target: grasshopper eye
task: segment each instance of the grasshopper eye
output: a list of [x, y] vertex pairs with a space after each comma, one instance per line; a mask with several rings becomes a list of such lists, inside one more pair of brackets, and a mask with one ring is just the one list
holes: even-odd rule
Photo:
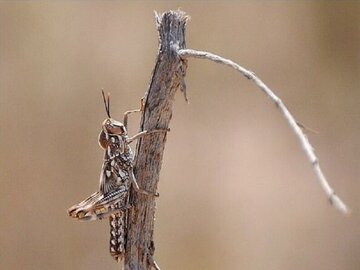
[[122, 135], [126, 135], [127, 131], [126, 133], [126, 129], [123, 124], [119, 124], [121, 125], [115, 125], [113, 126], [113, 130], [111, 131], [115, 132], [112, 134]]
[[115, 125], [111, 127], [110, 130], [112, 134], [121, 135], [123, 134], [123, 130], [121, 126], [117, 126]]

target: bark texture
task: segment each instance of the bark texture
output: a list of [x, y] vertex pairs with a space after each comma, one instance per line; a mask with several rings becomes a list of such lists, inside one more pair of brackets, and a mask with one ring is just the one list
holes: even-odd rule
[[[181, 11], [170, 11], [162, 14], [156, 14], [156, 20], [159, 36], [159, 48], [155, 66], [153, 72], [149, 87], [145, 95], [145, 104], [140, 124], [140, 131], [144, 130], [167, 129], [172, 116], [172, 105], [174, 100], [175, 92], [179, 89], [183, 92], [186, 99], [186, 90], [184, 80], [186, 68], [186, 60], [181, 59], [178, 55], [178, 50], [185, 48], [185, 25], [188, 17]], [[128, 235], [125, 258], [125, 270], [150, 269], [155, 267], [153, 257], [155, 248], [153, 239], [156, 198], [132, 192], [131, 199], [134, 206], [130, 210], [128, 226]], [[134, 172], [140, 187], [145, 190], [155, 192], [157, 189], [166, 139], [166, 134], [161, 133], [157, 133], [139, 139], [136, 149], [135, 168]]]

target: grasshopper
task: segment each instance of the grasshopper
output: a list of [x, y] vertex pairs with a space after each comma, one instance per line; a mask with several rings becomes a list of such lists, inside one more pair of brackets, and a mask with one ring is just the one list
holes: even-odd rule
[[109, 93], [106, 100], [104, 90], [102, 92], [107, 118], [103, 121], [101, 131], [98, 138], [99, 145], [104, 151], [104, 160], [101, 168], [99, 190], [81, 202], [69, 208], [68, 211], [69, 216], [79, 220], [100, 220], [104, 218], [109, 218], [110, 226], [110, 253], [112, 257], [118, 261], [123, 259], [125, 252], [127, 233], [128, 210], [131, 206], [129, 196], [131, 187], [137, 192], [150, 196], [158, 197], [158, 194], [140, 188], [134, 175], [134, 156], [129, 144], [142, 137], [156, 133], [165, 133], [170, 130], [159, 129], [148, 131], [142, 131], [131, 137], [128, 136], [127, 127], [129, 113], [142, 112], [144, 109], [144, 103], [142, 98], [140, 109], [125, 112], [124, 116], [123, 123], [111, 118], [110, 111], [110, 100]]

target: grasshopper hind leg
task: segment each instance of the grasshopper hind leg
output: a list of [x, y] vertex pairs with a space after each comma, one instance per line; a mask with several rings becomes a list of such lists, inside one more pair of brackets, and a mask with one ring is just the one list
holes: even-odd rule
[[127, 222], [127, 210], [123, 211], [121, 211], [115, 214], [113, 214], [109, 217], [110, 225], [110, 245], [109, 250], [112, 257], [117, 261], [122, 261], [124, 257], [125, 253], [126, 241], [126, 236], [127, 228], [126, 230]]
[[130, 179], [136, 192], [138, 192], [145, 195], [150, 196], [159, 197], [159, 195], [156, 191], [154, 194], [153, 192], [147, 191], [139, 187], [139, 186], [135, 177], [133, 170], [133, 168], [131, 168], [129, 175], [130, 175]]

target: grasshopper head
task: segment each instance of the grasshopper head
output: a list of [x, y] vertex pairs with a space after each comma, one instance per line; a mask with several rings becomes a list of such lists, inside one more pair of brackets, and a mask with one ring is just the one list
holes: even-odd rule
[[106, 118], [108, 119], [105, 119], [102, 125], [103, 129], [103, 131], [109, 134], [110, 135], [127, 135], [127, 131], [124, 125], [120, 122], [111, 118]]
[[105, 106], [105, 108], [108, 118], [105, 119], [102, 124], [102, 129], [99, 135], [98, 141], [100, 146], [104, 149], [106, 149], [109, 145], [110, 141], [109, 139], [109, 135], [125, 136], [127, 135], [127, 131], [123, 123], [120, 122], [111, 118], [110, 113], [110, 111], [109, 94], [106, 101], [105, 95], [103, 90], [102, 92]]
[[108, 118], [105, 119], [102, 125], [102, 129], [106, 134], [113, 135], [127, 135], [127, 131], [123, 123], [120, 122], [111, 118], [110, 113], [110, 106], [109, 93], [106, 100], [104, 92], [103, 90], [102, 92], [105, 108]]

